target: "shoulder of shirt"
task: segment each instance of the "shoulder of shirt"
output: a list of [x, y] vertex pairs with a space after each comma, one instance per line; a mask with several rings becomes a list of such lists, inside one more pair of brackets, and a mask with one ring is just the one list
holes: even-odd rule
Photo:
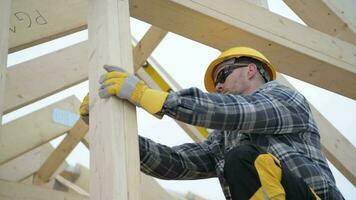
[[304, 96], [296, 90], [294, 89], [279, 83], [280, 82], [275, 81], [271, 81], [267, 83], [266, 83], [256, 90], [252, 95], [256, 95], [265, 94], [269, 96], [273, 96], [284, 99], [293, 98], [303, 98], [304, 100]]

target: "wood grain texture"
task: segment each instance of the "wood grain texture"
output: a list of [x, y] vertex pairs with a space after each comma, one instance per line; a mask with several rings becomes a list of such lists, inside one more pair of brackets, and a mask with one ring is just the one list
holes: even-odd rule
[[163, 39], [167, 33], [167, 31], [166, 31], [154, 26], [151, 26], [150, 28], [143, 37], [135, 46], [134, 51], [133, 49], [134, 61], [134, 71], [137, 71], [147, 59], [158, 45]]
[[348, 42], [356, 46], [356, 6], [355, 1], [351, 0], [341, 0], [335, 1], [325, 0], [309, 1], [305, 1], [283, 0], [308, 26], [332, 36], [336, 37], [340, 39]]
[[87, 55], [88, 47], [88, 42], [83, 42], [57, 51], [10, 67], [7, 72], [4, 113], [7, 113], [21, 107], [29, 104], [72, 86], [88, 79]]
[[12, 0], [11, 15], [10, 38], [9, 52], [13, 52], [39, 44], [45, 42], [82, 30], [86, 28], [87, 20], [87, 0], [74, 0], [68, 1], [46, 0], [45, 2], [40, 0]]
[[[48, 182], [55, 172], [65, 161], [67, 157], [73, 150], [86, 134], [88, 131], [88, 127], [83, 120], [79, 119], [74, 126], [70, 129], [65, 137], [57, 147], [51, 154], [37, 172], [34, 177], [34, 183], [39, 185]], [[60, 176], [59, 179], [61, 179]]]
[[7, 61], [8, 52], [9, 34], [8, 29], [10, 21], [10, 16], [11, 0], [4, 0], [0, 2], [0, 55], [0, 137], [2, 133], [1, 127], [2, 125], [2, 118], [3, 112], [5, 105], [5, 96], [4, 98], [6, 86], [5, 85], [6, 81]]
[[88, 26], [90, 47], [89, 48], [89, 85], [91, 110], [90, 111], [90, 154], [91, 180], [92, 184], [90, 190], [90, 198], [97, 200], [139, 200], [139, 159], [138, 144], [136, 110], [134, 105], [116, 98], [100, 99], [97, 92], [99, 88], [99, 77], [105, 73], [103, 67], [105, 64], [123, 67], [128, 72], [133, 73], [132, 51], [131, 42], [128, 0], [104, 0], [102, 1], [90, 0], [89, 5]]
[[[48, 143], [36, 148], [28, 152], [27, 152], [20, 156], [1, 165], [0, 166], [0, 179], [11, 181], [18, 182], [22, 181], [31, 176], [40, 169], [40, 168], [52, 152], [53, 152], [54, 148]], [[56, 176], [68, 166], [68, 165], [65, 161], [53, 175]], [[32, 185], [32, 180], [31, 183]]]

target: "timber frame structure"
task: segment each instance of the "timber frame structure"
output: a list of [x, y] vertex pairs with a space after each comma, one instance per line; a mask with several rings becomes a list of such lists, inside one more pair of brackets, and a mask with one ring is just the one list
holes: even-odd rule
[[[169, 74], [150, 55], [167, 33], [172, 32], [222, 51], [232, 46], [248, 46], [258, 49], [277, 65], [280, 72], [350, 98], [356, 100], [356, 5], [350, 0], [336, 1], [318, 0], [305, 2], [290, 0], [283, 0], [308, 26], [304, 26], [269, 11], [266, 0], [81, 0], [66, 1], [48, 0], [1, 0], [0, 5], [0, 122], [4, 115], [89, 79], [90, 103], [90, 128], [80, 119], [70, 125], [53, 121], [53, 112], [60, 112], [66, 119], [78, 112], [80, 101], [72, 96], [1, 126], [0, 131], [0, 198], [5, 200], [14, 199], [68, 199], [72, 200], [87, 199], [101, 200], [176, 199], [203, 199], [193, 194], [188, 194], [184, 197], [175, 196], [161, 188], [155, 180], [139, 173], [139, 164], [136, 114], [134, 106], [124, 101], [111, 99], [103, 100], [97, 97], [98, 79], [103, 72], [102, 65], [107, 64], [126, 66], [127, 71], [135, 73], [151, 87], [167, 91], [182, 89]], [[322, 146], [327, 157], [352, 184], [356, 184], [356, 163], [351, 158], [356, 155], [356, 149], [336, 128], [311, 105], [311, 107], [320, 129]], [[37, 58], [7, 68], [7, 55], [14, 52], [82, 30], [88, 28], [89, 40]], [[80, 141], [90, 150], [90, 170], [81, 165], [69, 166], [64, 160]], [[130, 24], [130, 16], [152, 25], [143, 38], [137, 43], [131, 43]], [[200, 141], [207, 137], [208, 130], [188, 125], [177, 121], [178, 125], [195, 141]], [[57, 148], [53, 149], [47, 142], [61, 135], [66, 136]], [[293, 87], [285, 78], [278, 76], [280, 82]], [[105, 131], [105, 137], [100, 136]]]

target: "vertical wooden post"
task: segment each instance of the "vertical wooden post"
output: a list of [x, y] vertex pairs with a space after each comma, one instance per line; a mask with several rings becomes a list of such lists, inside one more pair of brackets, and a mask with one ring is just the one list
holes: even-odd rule
[[7, 59], [8, 52], [9, 34], [9, 25], [10, 21], [11, 5], [11, 0], [1, 0], [0, 3], [0, 134], [1, 136], [2, 116], [3, 111], [5, 104], [4, 106], [5, 82], [6, 77]]
[[100, 75], [104, 73], [103, 64], [109, 64], [124, 67], [128, 72], [133, 73], [133, 65], [131, 41], [128, 0], [89, 0], [89, 7], [88, 25], [89, 33], [89, 80], [90, 102], [90, 126], [89, 130], [90, 146], [90, 165], [91, 175], [90, 198], [93, 200], [139, 200], [139, 161], [136, 112], [135, 107], [126, 101], [119, 100], [114, 97], [107, 99], [100, 99], [98, 95], [99, 82], [98, 82]]

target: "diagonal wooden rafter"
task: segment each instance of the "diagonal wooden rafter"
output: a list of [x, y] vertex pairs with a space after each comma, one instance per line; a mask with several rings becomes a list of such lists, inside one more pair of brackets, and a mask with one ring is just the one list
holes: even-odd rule
[[335, 37], [339, 38], [352, 44], [356, 46], [356, 13], [355, 15], [356, 5], [353, 0], [341, 0], [335, 1], [323, 0], [303, 1], [287, 0], [283, 0], [307, 25], [315, 29], [323, 32]]
[[[356, 99], [356, 92], [352, 86], [356, 84], [356, 69], [355, 65], [356, 55], [356, 50], [355, 46], [307, 27], [298, 24], [281, 16], [272, 13], [265, 9], [241, 0], [223, 0], [218, 2], [211, 0], [178, 0], [172, 1], [150, 0], [130, 0], [130, 10], [131, 16], [159, 27], [165, 30], [173, 32], [196, 41], [221, 50], [238, 45], [250, 46], [260, 50], [277, 66], [280, 72], [348, 97]], [[75, 16], [73, 20], [85, 20], [87, 16], [80, 12], [76, 13], [58, 5], [56, 9], [71, 16]], [[63, 21], [52, 21], [59, 27], [67, 26]], [[77, 3], [85, 7], [86, 0], [77, 0]], [[239, 10], [244, 11], [249, 10], [249, 12], [235, 12]], [[32, 33], [28, 32], [29, 41]], [[254, 12], [254, 18], [249, 14]], [[55, 3], [47, 6], [56, 6]], [[45, 33], [44, 37], [49, 37]]]
[[163, 39], [168, 32], [157, 27], [153, 26], [150, 27], [150, 28], [143, 37], [135, 46], [133, 49], [134, 67], [134, 71], [136, 71], [141, 68], [141, 67], [154, 50]]
[[[5, 180], [11, 181], [18, 182], [22, 181], [28, 177], [32, 176], [36, 172], [37, 172], [43, 164], [54, 149], [49, 143], [47, 143], [36, 148], [30, 151], [25, 153], [20, 156], [1, 165], [0, 166], [0, 179]], [[63, 163], [54, 174], [55, 176], [65, 169], [68, 165], [67, 163]]]
[[3, 126], [3, 132], [1, 136], [0, 145], [0, 164], [4, 163], [8, 161], [49, 141], [67, 132], [71, 128], [61, 124], [56, 123], [52, 121], [52, 111], [55, 107], [61, 109], [75, 113], [77, 113], [80, 102], [76, 97], [72, 96], [46, 107], [15, 120], [8, 123]]
[[5, 96], [5, 100], [4, 113], [7, 113], [58, 92], [88, 79], [88, 70], [86, 61], [87, 57], [88, 43], [84, 42], [66, 48], [31, 60], [8, 68], [7, 73]]
[[76, 123], [68, 132], [66, 136], [59, 145], [51, 154], [38, 171], [35, 175], [34, 178], [34, 183], [39, 185], [48, 182], [53, 175], [56, 171], [62, 164], [65, 160], [66, 158], [72, 151], [76, 146], [82, 139], [88, 131], [88, 127], [83, 120], [79, 119]]

